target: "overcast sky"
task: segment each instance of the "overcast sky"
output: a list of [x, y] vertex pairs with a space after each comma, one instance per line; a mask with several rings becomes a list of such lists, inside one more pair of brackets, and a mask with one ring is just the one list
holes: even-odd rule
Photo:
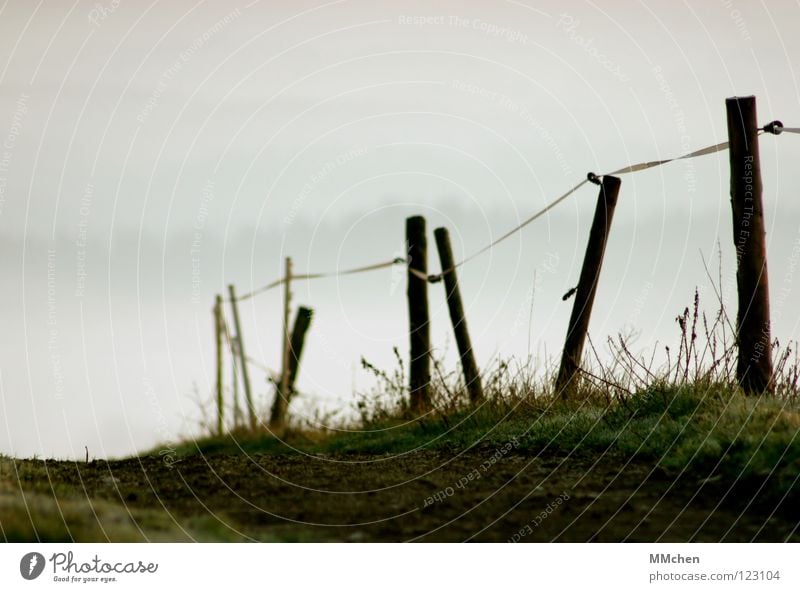
[[[0, 453], [74, 458], [124, 455], [197, 432], [197, 398], [210, 398], [214, 377], [211, 308], [214, 296], [232, 282], [243, 293], [277, 278], [287, 254], [299, 272], [353, 267], [403, 255], [404, 218], [418, 213], [450, 229], [457, 258], [474, 252], [583, 178], [588, 170], [600, 174], [631, 163], [673, 156], [726, 139], [724, 98], [756, 94], [760, 120], [800, 125], [798, 2], [694, 1], [690, 2], [418, 1], [167, 2], [6, 0], [0, 8], [0, 264], [6, 287], [0, 294], [3, 337], [0, 353]], [[696, 285], [708, 311], [715, 305], [700, 255], [715, 263], [717, 243], [722, 246], [724, 295], [735, 311], [735, 274], [726, 152], [625, 176], [590, 329], [596, 341], [635, 328], [638, 348], [676, 341], [675, 317], [690, 303]], [[551, 214], [461, 269], [462, 289], [480, 365], [497, 355], [554, 357], [563, 341], [570, 307], [560, 296], [577, 281], [597, 192], [588, 184]], [[309, 400], [344, 401], [370, 381], [358, 366], [362, 354], [379, 366], [391, 366], [393, 345], [407, 355], [406, 281], [400, 268], [295, 286], [295, 301], [315, 309], [299, 384]], [[774, 335], [784, 341], [799, 338], [795, 269], [800, 235], [800, 137], [761, 136]], [[242, 305], [248, 353], [274, 368], [279, 362], [280, 294], [272, 291]], [[443, 353], [454, 349], [441, 286], [430, 286], [434, 344]], [[261, 372], [252, 376], [259, 406], [268, 407], [273, 395]], [[534, 274], [537, 279], [532, 318], [529, 313]]]

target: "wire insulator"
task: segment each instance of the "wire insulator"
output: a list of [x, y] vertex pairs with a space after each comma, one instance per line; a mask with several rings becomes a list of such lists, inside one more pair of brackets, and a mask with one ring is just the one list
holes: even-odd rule
[[778, 120], [774, 120], [766, 125], [762, 128], [764, 132], [770, 133], [775, 135], [779, 135], [783, 131], [784, 127], [782, 122]]
[[587, 180], [592, 183], [597, 185], [601, 185], [601, 181], [599, 177], [594, 173], [592, 172], [588, 172], [587, 175]]

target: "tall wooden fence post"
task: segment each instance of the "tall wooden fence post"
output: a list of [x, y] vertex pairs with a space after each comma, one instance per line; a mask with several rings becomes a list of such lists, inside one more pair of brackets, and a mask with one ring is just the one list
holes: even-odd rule
[[285, 262], [283, 316], [282, 323], [283, 327], [282, 336], [282, 341], [281, 386], [282, 393], [287, 393], [288, 379], [288, 370], [290, 358], [290, 327], [291, 295], [292, 261], [290, 257], [286, 257]]
[[223, 366], [224, 361], [223, 356], [223, 337], [224, 327], [222, 315], [222, 299], [221, 295], [217, 295], [215, 300], [214, 313], [214, 318], [216, 349], [216, 388], [217, 410], [217, 434], [222, 435], [224, 428]]
[[237, 350], [239, 355], [240, 365], [245, 393], [246, 403], [248, 411], [251, 430], [255, 430], [257, 425], [257, 420], [252, 398], [247, 361], [243, 337], [238, 312], [238, 304], [236, 296], [235, 288], [231, 283], [228, 287], [236, 335]]
[[[271, 423], [276, 426], [282, 425], [285, 421], [288, 405], [294, 392], [294, 385], [297, 377], [306, 334], [313, 316], [313, 310], [302, 306], [298, 308], [292, 331], [290, 345], [290, 354], [287, 379], [285, 385], [286, 390], [281, 392], [277, 388], [271, 416]], [[284, 380], [282, 379], [279, 388], [283, 388]]]
[[[414, 216], [406, 219], [406, 235], [408, 258], [408, 284], [407, 291], [409, 318], [410, 348], [409, 378], [410, 406], [412, 412], [419, 413], [426, 411], [430, 406], [430, 330], [427, 285], [427, 262], [427, 248], [425, 219], [421, 216]], [[415, 271], [423, 277], [415, 275]]]
[[290, 257], [286, 257], [285, 262], [284, 285], [284, 292], [282, 320], [281, 370], [271, 415], [271, 424], [275, 427], [279, 427], [284, 423], [287, 407], [288, 409], [290, 350], [291, 346], [289, 328], [291, 305], [291, 293], [292, 261]]
[[736, 251], [738, 300], [737, 329], [738, 360], [737, 365], [737, 380], [747, 394], [759, 394], [765, 391], [772, 391], [772, 351], [764, 215], [758, 139], [758, 128], [755, 96], [727, 98], [726, 103], [731, 177], [730, 190], [733, 220], [733, 238]]
[[575, 386], [574, 380], [579, 369], [600, 273], [608, 237], [621, 183], [619, 178], [607, 175], [603, 177], [585, 254], [569, 322], [562, 359], [556, 384], [556, 389], [564, 399], [568, 398], [570, 390]]
[[239, 400], [239, 372], [237, 368], [238, 344], [233, 336], [231, 339], [231, 354], [233, 402], [233, 417], [234, 427], [237, 428], [242, 424], [242, 412]]
[[480, 376], [473, 351], [466, 320], [448, 232], [446, 228], [440, 227], [434, 231], [435, 238], [443, 275], [442, 280], [445, 286], [447, 303], [454, 332], [466, 385], [472, 404], [482, 401], [484, 395]]

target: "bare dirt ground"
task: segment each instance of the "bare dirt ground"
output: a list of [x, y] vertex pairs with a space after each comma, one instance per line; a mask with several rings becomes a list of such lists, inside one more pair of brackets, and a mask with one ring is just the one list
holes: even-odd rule
[[179, 528], [202, 519], [204, 524], [214, 523], [212, 538], [257, 540], [344, 541], [614, 541], [711, 542], [800, 540], [795, 490], [781, 503], [759, 504], [758, 486], [769, 487], [769, 483], [743, 485], [732, 491], [717, 479], [675, 478], [648, 466], [610, 457], [534, 457], [511, 454], [498, 458], [495, 449], [473, 449], [463, 454], [428, 450], [399, 456], [361, 456], [241, 455], [189, 456], [170, 466], [157, 457], [85, 463], [47, 462], [47, 470], [57, 490], [66, 487], [90, 497], [137, 509], [166, 511]]

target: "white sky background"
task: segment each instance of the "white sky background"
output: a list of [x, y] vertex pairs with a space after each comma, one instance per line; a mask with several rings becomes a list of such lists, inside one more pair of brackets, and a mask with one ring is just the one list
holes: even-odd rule
[[[755, 93], [762, 124], [776, 118], [800, 126], [800, 94], [794, 64], [800, 55], [798, 2], [701, 1], [684, 3], [593, 2], [252, 2], [83, 2], [10, 0], [0, 10], [0, 239], [2, 248], [0, 453], [65, 458], [129, 454], [197, 431], [193, 382], [204, 399], [212, 393], [214, 377], [211, 307], [214, 295], [232, 281], [242, 293], [279, 277], [285, 255], [293, 256], [296, 271], [322, 271], [371, 263], [402, 255], [405, 216], [421, 213], [428, 217], [431, 269], [439, 269], [431, 231], [444, 223], [450, 230], [457, 258], [474, 252], [592, 172], [603, 173], [633, 162], [665, 158], [726, 139], [724, 98]], [[638, 348], [676, 340], [675, 318], [691, 300], [696, 285], [709, 312], [715, 304], [700, 256], [715, 262], [717, 241], [722, 245], [726, 299], [735, 312], [734, 273], [727, 152], [625, 176], [589, 331], [597, 342], [635, 326]], [[461, 269], [462, 291], [480, 364], [497, 355], [527, 357], [529, 292], [537, 269], [532, 355], [553, 357], [561, 347], [572, 302], [562, 303], [561, 295], [577, 281], [598, 189], [590, 184], [543, 219]], [[392, 346], [408, 355], [404, 272], [399, 269], [295, 285], [295, 302], [315, 308], [298, 385], [305, 394], [339, 400], [370, 383], [358, 364], [362, 354], [378, 366], [392, 366]], [[794, 247], [800, 239], [800, 137], [761, 137], [774, 333], [782, 342], [799, 338]], [[242, 309], [248, 353], [275, 368], [279, 360], [280, 300], [277, 290], [248, 302]], [[434, 345], [451, 353], [454, 347], [441, 286], [430, 289]], [[252, 376], [259, 406], [269, 406], [273, 394], [260, 373]], [[440, 17], [426, 24], [407, 23], [411, 17]]]

